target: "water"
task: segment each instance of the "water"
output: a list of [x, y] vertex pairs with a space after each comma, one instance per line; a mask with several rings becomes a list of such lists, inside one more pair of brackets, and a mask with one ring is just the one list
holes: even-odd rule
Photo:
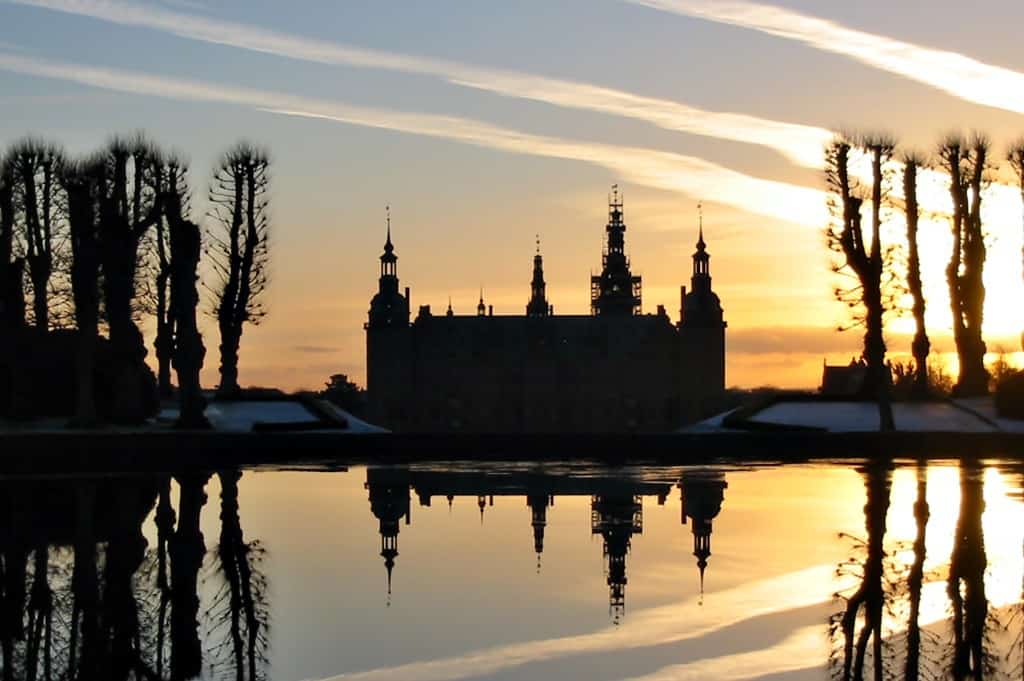
[[[73, 664], [80, 678], [448, 679], [821, 679], [833, 677], [896, 678], [998, 678], [1022, 674], [1022, 467], [996, 462], [907, 463], [611, 468], [578, 464], [465, 464], [229, 471], [205, 475], [0, 480], [0, 538], [4, 569], [0, 624], [4, 671], [14, 678], [63, 677]], [[845, 631], [842, 613], [855, 612]]]

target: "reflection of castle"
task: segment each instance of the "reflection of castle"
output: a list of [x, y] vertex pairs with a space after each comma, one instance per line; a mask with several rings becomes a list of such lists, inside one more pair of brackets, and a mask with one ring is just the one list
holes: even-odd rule
[[678, 485], [681, 491], [681, 522], [685, 525], [690, 518], [694, 544], [693, 554], [696, 558], [700, 576], [700, 589], [703, 594], [704, 576], [711, 550], [712, 520], [719, 514], [724, 498], [724, 491], [728, 486], [722, 473], [701, 471], [693, 473], [684, 473]]
[[[367, 469], [367, 484], [372, 514], [380, 521], [381, 551], [388, 577], [388, 592], [390, 596], [391, 574], [398, 554], [397, 537], [401, 518], [409, 523], [411, 493], [415, 492], [421, 506], [430, 506], [433, 497], [444, 497], [450, 506], [457, 496], [472, 499], [482, 517], [488, 505], [493, 505], [495, 497], [525, 497], [539, 570], [544, 546], [548, 509], [554, 505], [557, 496], [582, 496], [591, 498], [591, 533], [602, 537], [611, 616], [617, 623], [625, 612], [626, 562], [633, 536], [643, 534], [643, 496], [655, 496], [661, 506], [671, 490], [670, 483], [639, 480], [620, 475], [603, 477], [598, 475], [572, 476], [517, 470], [497, 472], [420, 470], [398, 467]], [[704, 574], [711, 553], [710, 538], [713, 520], [720, 511], [727, 485], [723, 474], [709, 471], [685, 472], [678, 484], [681, 490], [681, 523], [692, 525], [694, 549], [702, 587]]]
[[449, 304], [446, 314], [434, 316], [426, 304], [410, 324], [410, 290], [400, 293], [396, 255], [389, 228], [381, 263], [379, 290], [372, 299], [367, 326], [367, 382], [370, 419], [401, 431], [581, 432], [670, 430], [699, 417], [725, 388], [725, 324], [719, 298], [712, 290], [708, 255], [701, 230], [694, 257], [690, 292], [682, 287], [679, 324], [673, 324], [662, 305], [655, 314], [641, 314], [641, 278], [632, 273], [624, 244], [625, 225], [621, 200], [616, 193], [610, 202], [601, 274], [591, 277], [592, 315], [556, 315], [547, 298], [541, 252], [534, 256], [531, 295], [523, 315], [494, 315], [481, 296], [475, 315], [456, 315]]

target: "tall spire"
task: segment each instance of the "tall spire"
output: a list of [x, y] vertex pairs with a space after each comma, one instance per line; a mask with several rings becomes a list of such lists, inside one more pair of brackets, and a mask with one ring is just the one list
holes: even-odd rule
[[480, 291], [480, 296], [478, 304], [477, 311], [478, 316], [486, 316], [486, 307], [484, 302], [483, 289], [481, 286]]
[[698, 202], [697, 206], [699, 227], [699, 238], [697, 244], [698, 251], [704, 251], [706, 247], [703, 234], [703, 219], [702, 202]]
[[540, 240], [539, 233], [536, 237], [536, 253], [534, 257], [533, 268], [533, 274], [531, 282], [531, 297], [526, 307], [526, 312], [528, 316], [547, 316], [550, 312], [550, 306], [546, 298], [546, 284], [544, 280], [543, 265], [543, 261], [540, 249]]
[[609, 218], [606, 227], [606, 241], [602, 261], [602, 271], [600, 275], [591, 277], [591, 294], [592, 312], [596, 315], [627, 316], [640, 314], [641, 308], [641, 278], [631, 274], [629, 260], [625, 254], [624, 237], [626, 226], [623, 217], [623, 200], [617, 184], [612, 186], [608, 201]]
[[386, 207], [386, 214], [387, 236], [385, 248], [393, 250], [393, 247], [391, 237], [391, 224], [390, 207], [389, 203]]

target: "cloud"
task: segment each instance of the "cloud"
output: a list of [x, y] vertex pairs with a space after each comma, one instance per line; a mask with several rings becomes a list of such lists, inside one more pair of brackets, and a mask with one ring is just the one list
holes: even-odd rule
[[846, 27], [838, 23], [783, 8], [741, 0], [625, 0], [631, 3], [663, 11], [754, 30], [805, 44], [816, 49], [846, 56], [868, 65], [938, 89], [963, 100], [1018, 113], [1024, 113], [1024, 73], [988, 64], [956, 52], [933, 49]]
[[626, 181], [662, 190], [677, 192], [749, 211], [816, 228], [826, 221], [825, 195], [819, 190], [746, 175], [696, 157], [642, 148], [592, 143], [531, 134], [466, 118], [360, 107], [336, 101], [295, 96], [281, 93], [121, 70], [58, 62], [0, 53], [0, 69], [35, 76], [64, 80], [120, 92], [182, 100], [226, 103], [246, 106], [281, 115], [331, 121], [451, 140], [504, 152], [584, 162], [605, 168]]
[[291, 348], [296, 352], [307, 354], [321, 354], [336, 353], [339, 348], [334, 347], [307, 345], [298, 345]]
[[708, 111], [675, 101], [640, 95], [611, 88], [501, 69], [483, 68], [456, 62], [361, 48], [284, 33], [255, 26], [183, 13], [163, 8], [108, 0], [9, 0], [15, 3], [78, 15], [123, 25], [153, 29], [189, 39], [218, 44], [310, 62], [387, 70], [440, 78], [450, 83], [504, 96], [538, 101], [561, 107], [594, 111], [644, 121], [669, 130], [765, 146], [774, 150], [800, 165], [816, 168], [821, 165], [823, 145], [833, 136], [830, 131], [816, 127], [765, 119], [738, 113]]

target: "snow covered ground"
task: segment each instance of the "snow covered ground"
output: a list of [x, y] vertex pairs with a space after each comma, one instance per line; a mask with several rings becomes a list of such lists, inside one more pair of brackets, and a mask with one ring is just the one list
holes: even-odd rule
[[[1008, 433], [1024, 434], [1024, 421], [1000, 418], [997, 414], [991, 396], [947, 402], [921, 403], [897, 403], [893, 405], [896, 430], [906, 432]], [[747, 417], [747, 421], [757, 425], [814, 428], [836, 433], [878, 431], [879, 419], [877, 406], [870, 402], [817, 401], [809, 400], [781, 400], [762, 409]], [[743, 426], [739, 423], [730, 429], [726, 420], [738, 410], [731, 410], [683, 428], [678, 432], [693, 433], [736, 432]]]
[[[348, 427], [333, 426], [298, 400], [281, 399], [277, 400], [243, 401], [211, 401], [204, 412], [216, 432], [251, 432], [255, 424], [295, 425], [297, 435], [320, 424], [319, 432], [330, 430], [347, 433], [383, 433], [388, 431], [361, 420], [328, 402], [320, 400], [320, 406], [337, 418], [339, 423], [346, 422]], [[157, 422], [171, 424], [178, 418], [178, 406], [169, 406], [160, 411]]]

